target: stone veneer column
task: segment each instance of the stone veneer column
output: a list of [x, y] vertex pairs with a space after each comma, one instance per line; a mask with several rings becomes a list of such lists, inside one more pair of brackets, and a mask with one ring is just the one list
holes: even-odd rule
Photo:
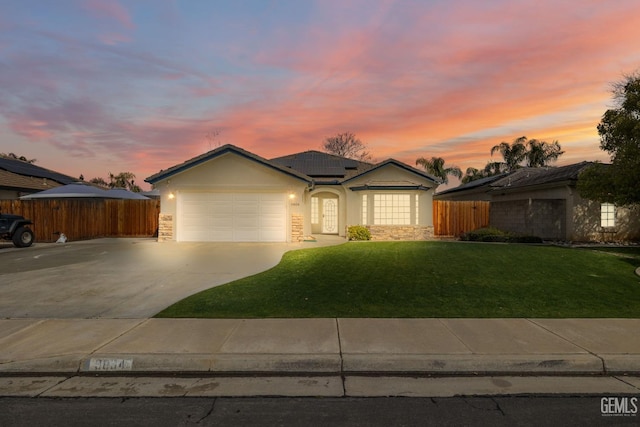
[[174, 240], [173, 231], [173, 215], [168, 214], [164, 214], [161, 213], [159, 216], [158, 242], [170, 241]]
[[291, 229], [291, 242], [299, 242], [304, 240], [303, 216], [299, 214], [292, 214], [291, 223], [292, 224]]

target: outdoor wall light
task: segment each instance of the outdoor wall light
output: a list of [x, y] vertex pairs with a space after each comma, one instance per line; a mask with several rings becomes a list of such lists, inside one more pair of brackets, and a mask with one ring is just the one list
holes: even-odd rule
[[170, 192], [168, 196], [169, 199], [172, 200], [176, 197], [175, 196], [173, 192]]
[[292, 200], [296, 198], [296, 197], [295, 193], [289, 193], [288, 197], [289, 197], [290, 200]]

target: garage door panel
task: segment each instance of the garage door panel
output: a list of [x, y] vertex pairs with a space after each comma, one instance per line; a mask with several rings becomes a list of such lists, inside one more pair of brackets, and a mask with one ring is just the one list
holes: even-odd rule
[[254, 193], [181, 193], [179, 203], [180, 209], [177, 240], [184, 241], [198, 241], [279, 242], [286, 241], [286, 198], [285, 194], [271, 193], [264, 194]]

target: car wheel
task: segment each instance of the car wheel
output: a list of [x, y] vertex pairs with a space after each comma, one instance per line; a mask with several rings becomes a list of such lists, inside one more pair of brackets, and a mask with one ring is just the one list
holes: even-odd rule
[[13, 236], [13, 242], [16, 247], [27, 247], [31, 246], [34, 241], [34, 234], [32, 230], [24, 227], [19, 227], [16, 231]]

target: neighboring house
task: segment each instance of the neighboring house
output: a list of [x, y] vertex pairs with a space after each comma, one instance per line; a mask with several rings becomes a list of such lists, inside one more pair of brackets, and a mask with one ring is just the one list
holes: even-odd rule
[[149, 200], [149, 198], [122, 188], [117, 188], [105, 190], [96, 185], [83, 182], [77, 182], [57, 187], [51, 189], [20, 197], [22, 200], [45, 199], [116, 199], [139, 200]]
[[77, 179], [21, 160], [0, 157], [0, 200], [14, 200], [26, 195], [46, 190], [77, 181]]
[[374, 239], [425, 239], [433, 236], [432, 198], [437, 182], [431, 175], [391, 158], [375, 165], [316, 151], [308, 151], [268, 160], [232, 145], [224, 145], [214, 150], [146, 178], [161, 193], [161, 206], [159, 240], [190, 241], [299, 241], [312, 234], [331, 234], [345, 236], [349, 225], [364, 225], [369, 227]]
[[490, 225], [502, 230], [538, 236], [544, 239], [571, 241], [621, 241], [640, 240], [640, 213], [637, 207], [617, 207], [611, 204], [592, 201], [584, 199], [579, 195], [576, 186], [580, 173], [592, 163], [582, 162], [562, 167], [522, 168], [505, 175], [472, 182], [441, 192], [433, 197], [437, 200], [487, 200], [491, 202], [490, 215]]

